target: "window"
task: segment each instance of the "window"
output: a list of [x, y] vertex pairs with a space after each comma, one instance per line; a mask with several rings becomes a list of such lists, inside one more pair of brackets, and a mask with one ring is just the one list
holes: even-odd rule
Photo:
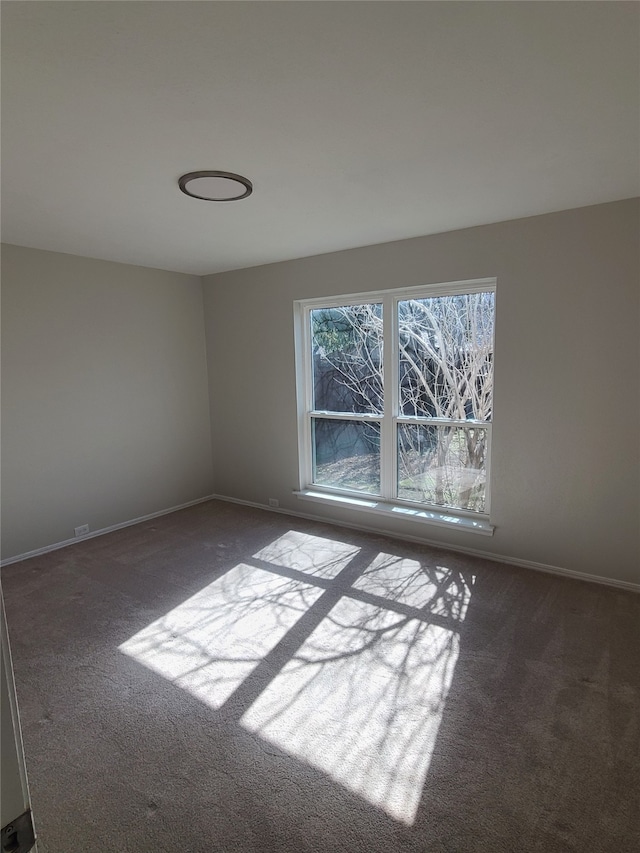
[[329, 300], [307, 300], [296, 303], [301, 497], [345, 501], [356, 507], [402, 512], [409, 516], [489, 532], [489, 474], [492, 416], [495, 279], [337, 297]]

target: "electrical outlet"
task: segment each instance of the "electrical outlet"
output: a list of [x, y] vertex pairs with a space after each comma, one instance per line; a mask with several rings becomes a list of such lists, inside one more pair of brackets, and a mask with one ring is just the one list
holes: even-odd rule
[[88, 524], [85, 524], [74, 528], [74, 533], [76, 537], [80, 537], [89, 533], [90, 532], [90, 528]]
[[279, 500], [274, 498], [269, 498], [268, 502], [269, 506], [275, 508], [279, 507]]

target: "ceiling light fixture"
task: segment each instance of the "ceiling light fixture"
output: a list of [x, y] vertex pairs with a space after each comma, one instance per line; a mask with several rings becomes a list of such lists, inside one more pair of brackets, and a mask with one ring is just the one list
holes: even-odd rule
[[180, 190], [187, 195], [198, 199], [210, 201], [231, 201], [245, 198], [251, 194], [253, 189], [251, 181], [241, 175], [220, 171], [197, 171], [183, 175], [178, 182]]

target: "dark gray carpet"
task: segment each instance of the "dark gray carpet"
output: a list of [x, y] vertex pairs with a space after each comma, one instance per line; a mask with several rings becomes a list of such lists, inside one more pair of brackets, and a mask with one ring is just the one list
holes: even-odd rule
[[524, 852], [635, 853], [640, 847], [640, 596], [222, 502], [211, 502], [4, 568], [3, 581], [40, 853], [138, 852], [257, 853], [261, 851], [382, 853], [520, 853]]

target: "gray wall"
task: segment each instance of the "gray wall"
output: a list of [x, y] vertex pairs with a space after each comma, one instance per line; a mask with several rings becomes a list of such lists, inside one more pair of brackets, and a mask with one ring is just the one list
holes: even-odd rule
[[[214, 490], [219, 494], [260, 503], [276, 497], [283, 508], [362, 525], [368, 524], [412, 536], [623, 581], [640, 582], [639, 525], [640, 472], [639, 445], [639, 207], [635, 199], [215, 275], [204, 278], [214, 464]], [[498, 276], [497, 297], [492, 496], [492, 522], [498, 527], [492, 539], [411, 522], [380, 522], [363, 514], [300, 501], [291, 493], [298, 485], [292, 302], [296, 299], [492, 276]]]
[[93, 531], [211, 494], [211, 448], [201, 280], [197, 277], [6, 245], [2, 247], [2, 558], [8, 557], [71, 538], [75, 527], [88, 522]]

